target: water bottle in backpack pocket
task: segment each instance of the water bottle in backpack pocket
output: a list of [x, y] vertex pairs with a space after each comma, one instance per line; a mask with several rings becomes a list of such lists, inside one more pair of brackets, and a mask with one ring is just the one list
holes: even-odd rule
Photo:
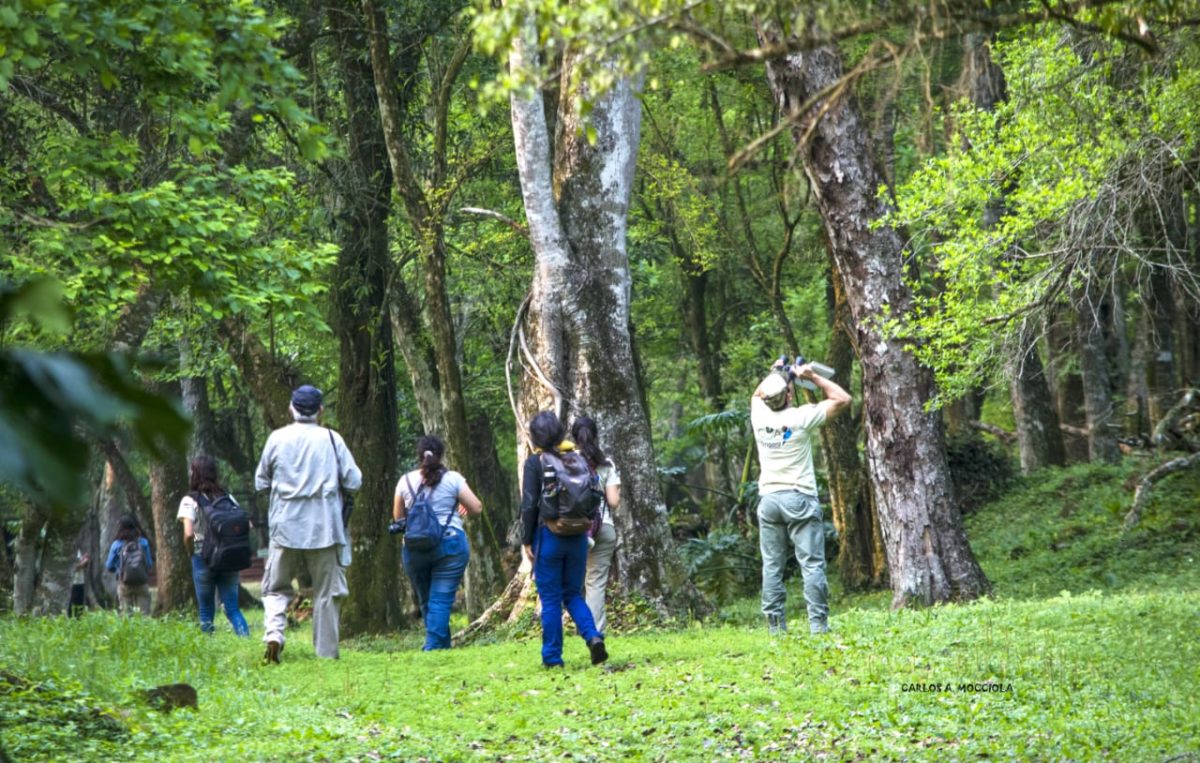
[[199, 505], [205, 524], [205, 535], [200, 553], [201, 560], [214, 572], [239, 571], [250, 567], [252, 558], [249, 515], [227, 493], [213, 500], [202, 494], [197, 493], [192, 495]]
[[539, 509], [539, 517], [549, 530], [558, 536], [573, 536], [588, 533], [600, 511], [603, 495], [599, 488], [597, 477], [582, 455], [572, 450], [561, 453], [541, 453], [540, 458], [543, 468], [543, 486]]
[[140, 538], [125, 542], [120, 551], [119, 558], [118, 579], [120, 583], [129, 586], [138, 586], [147, 584], [149, 580], [149, 566], [147, 557]]

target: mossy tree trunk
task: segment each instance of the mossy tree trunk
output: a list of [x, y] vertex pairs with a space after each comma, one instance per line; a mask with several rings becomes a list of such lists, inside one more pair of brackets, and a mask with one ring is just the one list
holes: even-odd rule
[[[435, 82], [432, 103], [434, 146], [429, 177], [420, 176], [413, 164], [407, 136], [402, 128], [406, 95], [416, 81], [426, 39], [436, 27], [427, 16], [440, 8], [435, 4], [411, 8], [401, 21], [395, 58], [391, 55], [387, 14], [372, 0], [362, 0], [362, 15], [370, 56], [370, 70], [395, 196], [401, 201], [416, 240], [424, 294], [422, 305], [435, 367], [426, 370], [417, 365], [425, 360], [419, 336], [410, 336], [411, 351], [404, 353], [415, 383], [435, 373], [442, 420], [438, 430], [447, 442], [446, 464], [462, 473], [491, 511], [509, 517], [512, 503], [505, 487], [479, 481], [478, 476], [490, 475], [486, 463], [475, 460], [461, 376], [454, 319], [449, 296], [445, 220], [455, 183], [448, 175], [447, 139], [451, 93], [469, 49], [468, 40], [461, 40], [440, 80]], [[494, 533], [490, 519], [468, 520], [464, 523], [473, 556], [465, 574], [465, 594], [468, 614], [477, 615], [503, 590], [505, 581], [501, 563], [501, 537]], [[406, 329], [415, 322], [404, 313], [397, 324]], [[421, 418], [428, 420], [433, 412], [425, 409]]]
[[347, 571], [350, 594], [342, 608], [343, 634], [393, 630], [405, 624], [399, 544], [386, 533], [395, 485], [398, 436], [394, 350], [387, 286], [392, 269], [387, 231], [391, 181], [368, 56], [368, 41], [356, 2], [332, 3], [327, 10], [344, 97], [346, 162], [335, 170], [334, 194], [338, 213], [334, 232], [341, 247], [335, 268], [332, 323], [341, 347], [336, 408], [337, 425], [364, 476], [350, 524], [354, 561]]

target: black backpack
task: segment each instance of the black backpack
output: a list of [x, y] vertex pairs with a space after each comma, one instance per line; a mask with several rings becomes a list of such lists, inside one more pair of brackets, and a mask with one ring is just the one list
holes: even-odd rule
[[451, 510], [444, 524], [440, 523], [430, 501], [432, 490], [423, 484], [415, 493], [409, 480], [405, 479], [408, 484], [409, 493], [413, 495], [412, 504], [406, 512], [405, 546], [412, 551], [428, 551], [438, 547], [455, 512]]
[[248, 514], [237, 504], [229, 494], [224, 494], [213, 500], [200, 493], [194, 493], [193, 497], [197, 502], [204, 518], [205, 534], [200, 555], [202, 561], [214, 572], [240, 571], [251, 566], [252, 551], [250, 540], [250, 522]]
[[118, 580], [122, 583], [129, 586], [146, 585], [149, 580], [149, 565], [140, 539], [124, 542], [119, 554], [120, 564], [118, 574]]
[[599, 489], [597, 477], [582, 455], [573, 451], [558, 453], [541, 453], [540, 458], [543, 469], [542, 482], [542, 492], [539, 510], [540, 519], [554, 534], [565, 536], [572, 536], [587, 533], [599, 511], [603, 495]]

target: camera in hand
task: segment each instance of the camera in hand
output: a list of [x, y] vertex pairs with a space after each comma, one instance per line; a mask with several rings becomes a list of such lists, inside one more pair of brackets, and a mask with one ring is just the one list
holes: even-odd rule
[[392, 535], [404, 534], [406, 530], [406, 517], [392, 521], [387, 527], [388, 533]]
[[[800, 353], [793, 359], [784, 353], [779, 359], [782, 365], [777, 369], [784, 377], [790, 383], [796, 380], [799, 369], [807, 362], [815, 373], [827, 379], [833, 378], [836, 372], [833, 368], [817, 362], [809, 362]], [[811, 390], [816, 390], [817, 386], [812, 382], [802, 378], [799, 382], [801, 386]]]

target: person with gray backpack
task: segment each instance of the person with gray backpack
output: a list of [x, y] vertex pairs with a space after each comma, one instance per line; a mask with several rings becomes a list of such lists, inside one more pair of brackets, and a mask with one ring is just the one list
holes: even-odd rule
[[105, 568], [116, 576], [119, 612], [127, 615], [135, 606], [142, 615], [151, 614], [151, 595], [149, 587], [150, 573], [153, 569], [153, 559], [148, 541], [135, 517], [127, 515], [119, 520], [116, 537], [110, 547]]
[[450, 615], [470, 554], [463, 523], [464, 516], [481, 514], [483, 506], [460, 473], [448, 469], [443, 465], [444, 445], [439, 438], [426, 434], [417, 443], [418, 468], [407, 473], [397, 483], [393, 508], [393, 521], [388, 528], [390, 534], [404, 534], [403, 565], [417, 595], [426, 629], [425, 651], [451, 648]]
[[533, 566], [534, 577], [541, 606], [542, 644], [542, 663], [545, 668], [561, 668], [563, 644], [562, 609], [566, 608], [588, 647], [592, 664], [600, 664], [609, 658], [603, 636], [597, 629], [590, 609], [582, 593], [588, 555], [588, 533], [604, 499], [596, 475], [587, 462], [565, 438], [564, 428], [556, 413], [545, 411], [536, 415], [529, 424], [529, 435], [535, 450], [526, 460], [523, 473], [521, 514], [523, 547]]

